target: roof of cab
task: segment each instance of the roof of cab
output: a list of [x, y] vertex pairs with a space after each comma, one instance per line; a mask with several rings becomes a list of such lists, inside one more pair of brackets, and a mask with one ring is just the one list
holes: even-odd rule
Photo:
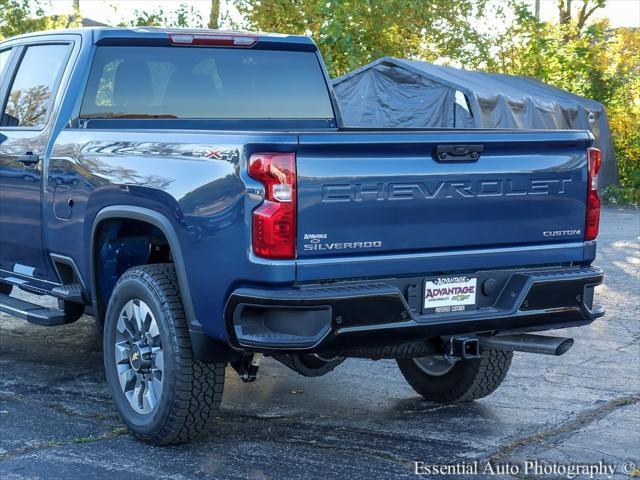
[[133, 28], [113, 27], [83, 27], [85, 28], [68, 29], [34, 32], [6, 39], [6, 42], [39, 36], [52, 35], [77, 34], [96, 44], [121, 45], [131, 45], [135, 44], [146, 45], [169, 45], [169, 33], [194, 34], [250, 35], [255, 36], [260, 44], [268, 48], [284, 48], [288, 46], [292, 48], [315, 49], [315, 44], [308, 36], [290, 35], [270, 33], [200, 29], [189, 29], [154, 27], [137, 27]]

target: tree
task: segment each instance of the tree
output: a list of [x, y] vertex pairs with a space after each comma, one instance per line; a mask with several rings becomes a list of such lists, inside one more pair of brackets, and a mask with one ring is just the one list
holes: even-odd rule
[[581, 0], [582, 3], [578, 11], [578, 15], [574, 19], [573, 12], [573, 0], [557, 0], [557, 4], [559, 16], [559, 25], [567, 25], [573, 22], [575, 22], [578, 31], [582, 31], [588, 19], [599, 9], [605, 8], [606, 0]]
[[597, 11], [605, 6], [605, 0], [557, 0], [558, 22], [541, 22], [531, 13], [527, 4], [515, 2], [510, 4], [513, 20], [500, 34], [490, 37], [493, 43], [490, 54], [480, 60], [476, 67], [511, 74], [531, 76], [568, 91], [599, 101], [606, 106], [612, 132], [622, 188], [613, 187], [609, 189], [610, 198], [625, 202], [640, 202], [640, 32], [636, 29], [612, 29], [606, 20], [596, 18]]
[[81, 26], [82, 19], [80, 15], [79, 10], [75, 10], [71, 15], [61, 15], [45, 16], [41, 3], [37, 0], [0, 0], [0, 39], [31, 32], [45, 30], [67, 28]]
[[6, 109], [6, 114], [15, 118], [20, 125], [25, 125], [30, 126], [41, 125], [45, 115], [51, 93], [50, 88], [45, 85], [38, 85], [25, 91], [21, 90], [16, 90], [11, 93], [8, 99]]
[[32, 8], [28, 0], [0, 0], [0, 39], [28, 32], [30, 27], [29, 20]]
[[232, 0], [245, 19], [247, 28], [264, 31], [309, 35], [315, 40], [332, 75], [340, 75], [382, 56], [395, 56], [429, 60], [457, 58], [475, 54], [475, 46], [481, 36], [474, 27], [474, 17], [481, 15], [486, 0], [459, 0], [455, 2], [448, 0], [346, 0], [339, 1], [320, 0]]
[[211, 4], [210, 15], [208, 24], [208, 28], [213, 29], [219, 29], [220, 5], [220, 0], [211, 0]]
[[[606, 58], [613, 36], [606, 20], [593, 20], [593, 14], [605, 4], [603, 0], [583, 0], [579, 3], [568, 0], [558, 0], [559, 22], [542, 22], [532, 14], [529, 5], [518, 1], [512, 2], [509, 10], [500, 13], [506, 27], [498, 34], [492, 36], [487, 40], [491, 46], [473, 67], [510, 74], [531, 76], [571, 92], [598, 100], [604, 103], [611, 94], [611, 85], [605, 77]], [[507, 23], [507, 15], [515, 18], [511, 23]]]
[[80, 4], [80, 0], [73, 0], [72, 7], [72, 15], [75, 21], [77, 18], [81, 23]]
[[611, 128], [614, 133], [613, 138], [620, 175], [620, 181], [622, 188], [610, 187], [607, 193], [610, 199], [623, 203], [640, 203], [640, 30], [622, 28], [617, 30], [609, 52], [611, 61], [607, 61], [606, 79], [612, 83], [612, 93], [607, 102], [607, 107]]
[[179, 4], [176, 8], [168, 12], [159, 7], [150, 11], [134, 10], [134, 18], [124, 24], [135, 27], [144, 26], [157, 26], [182, 28], [186, 27], [193, 28], [203, 28], [204, 26], [202, 17], [198, 11], [192, 6], [185, 4]]

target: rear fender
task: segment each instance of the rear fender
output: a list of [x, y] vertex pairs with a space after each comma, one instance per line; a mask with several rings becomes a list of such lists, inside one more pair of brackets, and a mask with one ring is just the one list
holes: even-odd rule
[[206, 363], [231, 359], [233, 355], [227, 345], [215, 341], [206, 336], [202, 331], [202, 327], [196, 317], [181, 246], [176, 230], [170, 220], [164, 215], [156, 211], [142, 207], [126, 205], [112, 205], [104, 208], [96, 215], [91, 232], [90, 265], [91, 286], [93, 307], [97, 318], [102, 322], [106, 309], [106, 303], [100, 301], [97, 295], [98, 278], [96, 268], [97, 233], [100, 225], [105, 221], [112, 219], [128, 219], [146, 222], [161, 231], [167, 240], [170, 248], [177, 276], [194, 352], [199, 359]]

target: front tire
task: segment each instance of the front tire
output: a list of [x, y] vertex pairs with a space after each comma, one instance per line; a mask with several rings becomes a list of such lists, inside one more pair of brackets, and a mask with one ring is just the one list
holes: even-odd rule
[[172, 264], [153, 264], [133, 267], [126, 271], [116, 284], [106, 311], [103, 343], [104, 359], [107, 382], [121, 419], [136, 438], [157, 445], [184, 443], [201, 437], [210, 431], [222, 397], [224, 382], [225, 363], [204, 364], [194, 357], [175, 271]]
[[412, 388], [427, 400], [444, 404], [466, 402], [485, 397], [494, 392], [498, 388], [505, 378], [512, 360], [513, 352], [490, 348], [482, 348], [480, 358], [461, 360], [449, 364], [441, 357], [429, 357], [398, 359], [397, 363], [403, 375]]

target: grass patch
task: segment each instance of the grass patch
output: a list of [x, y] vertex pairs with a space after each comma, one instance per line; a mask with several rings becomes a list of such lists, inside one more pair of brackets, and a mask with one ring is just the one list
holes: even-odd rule
[[98, 441], [106, 440], [118, 437], [127, 434], [127, 428], [121, 426], [113, 428], [109, 431], [101, 435], [97, 436], [79, 437], [74, 439], [69, 443], [75, 444], [79, 444], [92, 443]]

